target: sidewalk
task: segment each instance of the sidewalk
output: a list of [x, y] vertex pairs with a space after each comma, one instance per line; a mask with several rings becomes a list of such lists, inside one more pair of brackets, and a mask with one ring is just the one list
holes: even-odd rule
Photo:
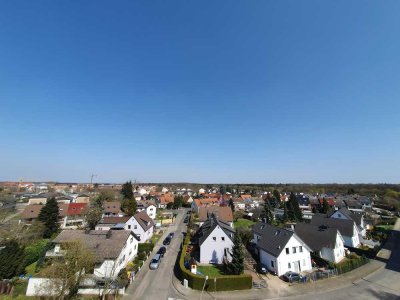
[[[311, 294], [325, 293], [327, 292], [336, 290], [356, 283], [366, 276], [376, 271], [385, 266], [385, 264], [376, 260], [372, 260], [367, 264], [362, 266], [352, 271], [339, 276], [308, 283], [300, 284], [286, 284], [282, 285], [268, 284], [278, 278], [277, 277], [267, 281], [268, 287], [261, 289], [255, 289], [240, 291], [214, 292], [204, 292], [202, 299], [272, 299]], [[173, 276], [172, 282], [175, 289], [182, 299], [191, 299], [200, 298], [201, 291], [186, 289], [177, 278]]]

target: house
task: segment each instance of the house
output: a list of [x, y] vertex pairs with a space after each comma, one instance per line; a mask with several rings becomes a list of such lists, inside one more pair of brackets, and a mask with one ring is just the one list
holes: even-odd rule
[[95, 229], [104, 231], [111, 230], [131, 230], [138, 238], [140, 243], [143, 243], [147, 241], [152, 237], [154, 224], [153, 220], [147, 215], [145, 211], [137, 212], [134, 216], [112, 217], [103, 217], [101, 221], [97, 224]]
[[84, 194], [80, 194], [75, 198], [74, 202], [79, 203], [89, 203], [90, 201], [90, 199], [88, 195]]
[[225, 207], [219, 206], [211, 206], [207, 207], [200, 207], [198, 212], [199, 218], [199, 226], [201, 226], [209, 219], [212, 214], [216, 215], [219, 220], [230, 225], [233, 229], [233, 216], [231, 208], [226, 206]]
[[345, 256], [344, 241], [339, 231], [335, 228], [330, 228], [324, 225], [318, 226], [313, 225], [304, 223], [297, 223], [294, 230], [297, 236], [299, 236], [312, 250], [317, 256], [331, 262], [336, 263], [340, 262]]
[[205, 198], [201, 199], [194, 199], [194, 201], [192, 203], [191, 208], [193, 212], [198, 213], [199, 207], [202, 207], [219, 205], [219, 199], [217, 198]]
[[34, 196], [29, 199], [28, 201], [28, 205], [37, 204], [43, 204], [43, 205], [47, 203], [47, 194], [41, 194]]
[[153, 221], [145, 211], [141, 211], [141, 212], [136, 213], [133, 217], [128, 220], [126, 224], [127, 228], [128, 229], [132, 230], [139, 239], [139, 243], [143, 243], [149, 240], [153, 235], [153, 231], [154, 223]]
[[24, 209], [20, 216], [20, 223], [23, 223], [27, 225], [31, 225], [37, 218], [40, 212], [44, 205], [40, 204], [28, 204]]
[[233, 201], [233, 203], [235, 207], [235, 209], [241, 210], [245, 210], [246, 206], [246, 204], [243, 200], [242, 198], [235, 198]]
[[174, 203], [174, 197], [173, 195], [169, 193], [162, 194], [159, 198], [158, 208], [162, 208], [163, 209], [167, 208], [168, 204], [170, 203]]
[[128, 230], [124, 230], [114, 231], [110, 230], [106, 231], [90, 230], [63, 230], [53, 241], [56, 247], [46, 253], [46, 257], [55, 257], [65, 255], [64, 244], [75, 241], [79, 241], [91, 251], [93, 252], [95, 260], [95, 265], [93, 273], [97, 278], [116, 278], [121, 269], [125, 268], [128, 262], [133, 260], [137, 254], [138, 248], [138, 239], [135, 234]]
[[289, 271], [300, 272], [312, 270], [311, 257], [310, 255], [311, 249], [297, 234], [292, 231], [273, 226], [262, 222], [258, 222], [253, 227], [254, 240], [259, 257], [260, 263], [272, 272], [280, 276]]
[[103, 212], [103, 216], [122, 216], [124, 215], [122, 211], [121, 210], [121, 203], [118, 201], [111, 201], [109, 202], [105, 202], [103, 203], [103, 207], [104, 211]]
[[319, 214], [315, 214], [312, 218], [310, 224], [317, 226], [324, 226], [337, 229], [340, 233], [344, 241], [344, 245], [348, 247], [352, 247], [356, 248], [360, 245], [359, 234], [356, 223], [352, 220], [343, 219], [337, 218], [330, 218], [325, 215]]
[[351, 199], [347, 200], [344, 200], [345, 203], [348, 210], [358, 213], [363, 213], [365, 207], [364, 206], [361, 202], [355, 199]]
[[202, 226], [198, 230], [195, 234], [194, 238], [194, 242], [198, 244], [200, 252], [199, 255], [199, 262], [202, 263], [223, 264], [224, 260], [231, 261], [231, 253], [233, 245], [233, 241], [235, 232], [233, 228], [229, 224], [222, 221], [213, 213], [208, 220], [204, 222]]
[[156, 212], [157, 208], [154, 202], [152, 201], [147, 200], [143, 201], [138, 201], [137, 204], [138, 204], [137, 209], [138, 212], [143, 211], [145, 211], [148, 215], [150, 218], [154, 220], [156, 216]]
[[336, 218], [340, 219], [353, 220], [356, 224], [360, 233], [364, 236], [365, 236], [366, 230], [364, 222], [364, 218], [362, 213], [357, 213], [353, 211], [348, 210], [348, 209], [344, 207], [340, 209], [333, 212], [328, 216], [331, 218]]

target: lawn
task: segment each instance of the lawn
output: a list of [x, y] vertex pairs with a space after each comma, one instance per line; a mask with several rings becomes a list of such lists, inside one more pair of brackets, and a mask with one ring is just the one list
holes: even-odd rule
[[198, 266], [197, 269], [200, 272], [204, 275], [207, 276], [211, 277], [215, 277], [219, 276], [224, 275], [223, 270], [223, 266], [216, 266], [212, 265], [210, 266]]
[[37, 262], [35, 262], [31, 264], [32, 265], [27, 266], [25, 270], [26, 274], [34, 275], [36, 272], [35, 273]]
[[392, 225], [377, 225], [376, 228], [380, 231], [388, 231], [392, 230], [394, 226]]
[[250, 220], [244, 219], [239, 219], [236, 221], [234, 221], [234, 227], [237, 228], [249, 228], [254, 224], [256, 223]]

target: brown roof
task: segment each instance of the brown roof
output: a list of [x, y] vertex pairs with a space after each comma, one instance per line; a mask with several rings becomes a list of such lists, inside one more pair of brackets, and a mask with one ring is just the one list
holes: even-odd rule
[[127, 240], [131, 235], [131, 230], [111, 230], [107, 231], [103, 230], [91, 230], [89, 233], [84, 230], [64, 230], [52, 241], [59, 244], [76, 241], [82, 242], [86, 247], [94, 253], [97, 262], [102, 262], [106, 259], [114, 259], [118, 257], [125, 245]]
[[194, 199], [195, 202], [198, 207], [203, 206], [214, 204], [220, 203], [219, 202], [218, 198], [206, 198], [204, 199]]
[[102, 224], [112, 224], [125, 223], [132, 217], [128, 216], [123, 216], [125, 217], [105, 217], [99, 222]]
[[145, 231], [146, 231], [153, 226], [154, 226], [154, 224], [153, 220], [149, 217], [145, 211], [142, 211], [137, 213], [133, 216], [139, 224], [143, 229]]
[[243, 200], [251, 198], [251, 195], [247, 194], [243, 194], [240, 196]]
[[24, 219], [26, 219], [37, 218], [40, 212], [40, 211], [44, 205], [38, 204], [30, 204], [32, 205], [27, 205], [24, 210], [21, 214], [21, 218]]
[[121, 210], [121, 203], [118, 201], [112, 201], [110, 202], [104, 202], [103, 204], [104, 212], [107, 213], [119, 213]]
[[210, 207], [200, 207], [199, 210], [199, 218], [200, 222], [205, 222], [211, 215], [213, 212], [221, 221], [226, 222], [233, 222], [233, 218], [232, 211], [230, 207], [212, 206], [208, 206]]
[[174, 196], [171, 194], [167, 193], [165, 194], [160, 196], [160, 202], [163, 204], [171, 203], [174, 202]]

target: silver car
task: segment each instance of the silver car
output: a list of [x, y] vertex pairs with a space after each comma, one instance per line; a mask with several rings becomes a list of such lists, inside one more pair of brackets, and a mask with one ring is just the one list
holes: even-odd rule
[[161, 255], [160, 254], [156, 254], [152, 259], [150, 263], [149, 268], [153, 270], [158, 268], [160, 264], [161, 259]]

